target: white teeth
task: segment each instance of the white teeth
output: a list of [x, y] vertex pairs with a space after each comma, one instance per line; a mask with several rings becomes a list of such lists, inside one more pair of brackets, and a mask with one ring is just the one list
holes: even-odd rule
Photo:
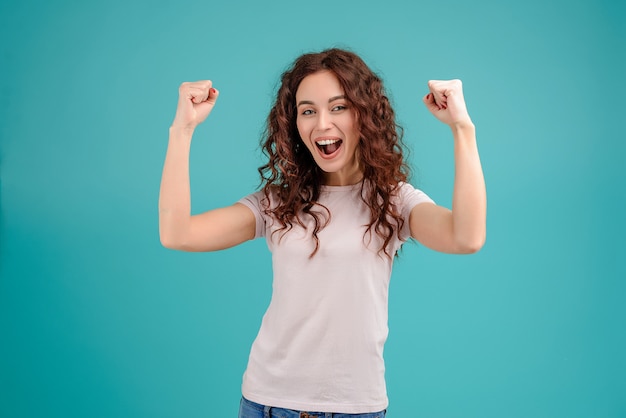
[[321, 146], [324, 146], [333, 144], [339, 141], [338, 139], [328, 139], [324, 140], [318, 141], [316, 143]]

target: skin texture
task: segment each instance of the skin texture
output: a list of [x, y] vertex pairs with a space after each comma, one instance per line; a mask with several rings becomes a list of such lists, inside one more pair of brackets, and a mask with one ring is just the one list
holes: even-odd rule
[[[402, 140], [402, 129], [396, 122], [395, 113], [387, 95], [382, 81], [359, 56], [349, 51], [333, 48], [317, 53], [302, 54], [281, 76], [281, 81], [267, 119], [266, 129], [261, 139], [263, 153], [267, 156], [267, 162], [259, 168], [263, 194], [276, 203], [266, 211], [277, 223], [276, 235], [283, 234], [296, 224], [311, 223], [311, 237], [315, 245], [310, 257], [314, 256], [320, 245], [318, 234], [332, 218], [332, 214], [319, 204], [321, 188], [326, 180], [335, 184], [352, 183], [359, 181], [361, 195], [370, 215], [364, 234], [374, 233], [381, 238], [378, 251], [382, 256], [393, 257], [387, 246], [408, 221], [399, 213], [393, 203], [396, 190], [400, 184], [407, 181], [410, 171], [404, 160], [404, 146]], [[324, 163], [324, 170], [319, 165], [321, 160], [335, 160], [331, 154], [341, 142], [324, 146], [324, 154], [319, 154], [317, 163], [306, 145], [296, 122], [299, 115], [296, 94], [304, 92], [301, 87], [317, 79], [316, 86], [321, 88], [325, 77], [316, 77], [318, 73], [333, 73], [345, 95], [345, 100], [355, 117], [360, 139], [356, 148], [355, 160], [363, 177], [356, 175], [355, 179], [343, 178], [328, 179], [329, 173], [335, 171]], [[326, 141], [336, 140], [332, 136]], [[333, 101], [338, 96], [330, 96]]]
[[452, 210], [431, 204], [418, 205], [411, 211], [410, 224], [412, 236], [427, 247], [441, 252], [466, 254], [476, 252], [483, 246], [486, 236], [486, 190], [476, 142], [475, 128], [468, 113], [463, 94], [461, 80], [432, 80], [427, 83], [430, 92], [422, 99], [428, 109], [436, 118], [450, 127], [454, 139], [455, 173]]
[[[211, 210], [198, 215], [190, 215], [189, 166], [189, 153], [192, 136], [196, 127], [208, 117], [220, 95], [209, 80], [181, 84], [176, 115], [170, 129], [170, 138], [164, 166], [159, 203], [159, 219], [161, 243], [168, 248], [190, 251], [213, 251], [227, 248], [253, 238], [255, 230], [254, 214], [242, 204]], [[486, 191], [476, 141], [475, 129], [467, 110], [460, 80], [433, 80], [428, 82], [428, 92], [423, 98], [426, 107], [439, 120], [450, 127], [454, 141], [455, 173], [452, 208], [448, 209], [431, 203], [422, 203], [412, 209], [409, 222], [412, 236], [424, 245], [437, 251], [462, 254], [476, 252], [483, 246], [486, 234]], [[303, 142], [324, 173], [323, 183], [331, 185], [355, 184], [362, 176], [356, 155], [359, 138], [355, 116], [349, 104], [338, 98], [344, 94], [332, 73], [321, 71], [304, 77], [296, 93], [298, 106], [297, 127]], [[315, 142], [320, 139], [342, 139], [342, 145], [333, 159], [323, 158]]]
[[190, 212], [191, 204], [189, 174], [189, 155], [192, 136], [196, 127], [205, 120], [213, 108], [219, 95], [218, 91], [212, 87], [212, 82], [208, 80], [182, 84], [179, 89], [179, 99], [175, 118], [170, 128], [169, 142], [162, 177], [159, 202], [159, 226], [161, 242], [167, 248], [189, 251], [213, 251], [228, 248], [253, 238], [255, 229], [255, 218], [251, 211], [242, 204], [211, 210], [198, 215], [191, 216]]
[[[324, 183], [328, 185], [338, 185], [355, 184], [363, 178], [356, 156], [356, 150], [359, 143], [359, 136], [356, 117], [335, 75], [328, 71], [321, 71], [305, 78], [301, 83], [296, 94], [297, 112], [297, 128], [302, 140], [317, 164], [324, 171]], [[326, 156], [315, 143], [321, 140], [340, 140], [341, 144], [331, 159]]]

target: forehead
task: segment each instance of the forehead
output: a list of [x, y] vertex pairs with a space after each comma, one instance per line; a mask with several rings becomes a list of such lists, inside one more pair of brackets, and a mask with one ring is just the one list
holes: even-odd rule
[[338, 79], [333, 72], [325, 70], [314, 73], [307, 76], [302, 80], [296, 92], [296, 99], [313, 99], [317, 98], [324, 99], [345, 94]]

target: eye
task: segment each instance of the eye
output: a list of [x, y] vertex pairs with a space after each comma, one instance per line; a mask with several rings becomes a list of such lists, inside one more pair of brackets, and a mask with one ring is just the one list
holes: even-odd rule
[[346, 109], [348, 107], [344, 105], [337, 105], [332, 108], [332, 111], [341, 111]]
[[313, 114], [313, 110], [311, 109], [306, 109], [300, 114], [307, 116], [307, 115], [311, 115]]

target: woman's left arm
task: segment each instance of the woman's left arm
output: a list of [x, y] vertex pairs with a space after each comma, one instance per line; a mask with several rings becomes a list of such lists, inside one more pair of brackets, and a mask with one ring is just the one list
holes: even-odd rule
[[454, 141], [455, 172], [452, 210], [429, 203], [419, 204], [412, 209], [410, 217], [411, 236], [428, 247], [437, 251], [461, 254], [474, 253], [483, 246], [486, 236], [486, 189], [476, 141], [475, 128], [467, 111], [463, 95], [461, 80], [435, 81], [428, 82], [430, 92], [423, 99], [426, 105], [433, 115], [451, 128]]

